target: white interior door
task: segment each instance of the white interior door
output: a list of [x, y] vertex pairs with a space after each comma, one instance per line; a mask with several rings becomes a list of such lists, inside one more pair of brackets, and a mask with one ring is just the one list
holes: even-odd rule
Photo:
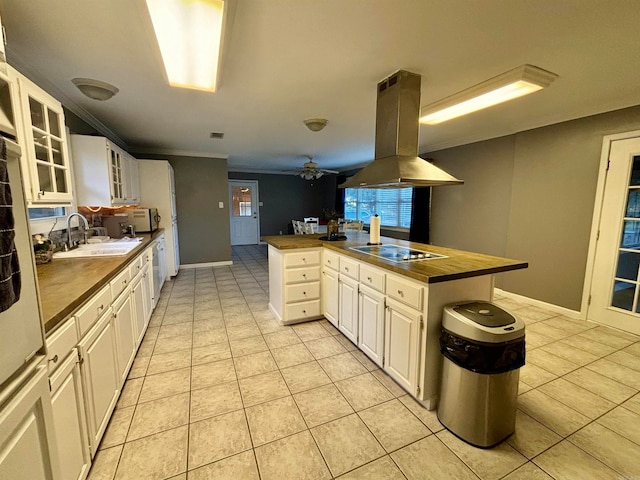
[[604, 185], [597, 244], [595, 253], [588, 319], [640, 335], [640, 279], [639, 275], [640, 257], [640, 137], [636, 137], [611, 141], [608, 162], [608, 169]]
[[230, 227], [231, 233], [231, 245], [246, 245], [259, 243], [259, 220], [258, 197], [258, 181], [230, 180], [229, 183]]

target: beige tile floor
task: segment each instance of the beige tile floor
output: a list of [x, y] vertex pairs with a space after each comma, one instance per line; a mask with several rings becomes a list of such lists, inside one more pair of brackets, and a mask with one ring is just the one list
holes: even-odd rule
[[594, 324], [573, 320], [505, 297], [495, 301], [523, 318], [527, 324], [528, 364], [522, 368], [516, 433], [493, 449], [478, 449], [467, 445], [442, 427], [435, 414], [418, 405], [325, 320], [282, 328], [267, 310], [268, 274], [265, 247], [234, 248], [234, 266], [183, 271], [165, 287], [89, 476], [90, 480], [133, 479], [353, 479], [640, 479], [640, 338]]

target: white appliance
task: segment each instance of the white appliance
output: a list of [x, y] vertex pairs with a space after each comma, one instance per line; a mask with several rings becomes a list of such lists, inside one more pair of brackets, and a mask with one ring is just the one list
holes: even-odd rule
[[[0, 291], [0, 478], [23, 480], [35, 478], [58, 479], [59, 469], [48, 380], [44, 341], [40, 312], [35, 265], [19, 162], [21, 150], [17, 144], [9, 140], [5, 140], [7, 147], [6, 162], [0, 158], [0, 177], [8, 176], [8, 183], [0, 184], [0, 225], [4, 246], [0, 247], [2, 259], [12, 258], [13, 248], [5, 246], [12, 226], [15, 234], [13, 241], [19, 265], [11, 261], [3, 266], [0, 280], [5, 284]], [[8, 185], [12, 200], [6, 195]]]
[[174, 172], [168, 161], [164, 160], [138, 160], [140, 181], [141, 203], [147, 205], [155, 205], [160, 217], [159, 227], [164, 229], [167, 276], [172, 277], [177, 275], [180, 265], [176, 207]]
[[135, 231], [141, 233], [153, 232], [158, 229], [161, 218], [156, 208], [135, 208], [127, 211], [129, 223], [135, 227]]
[[155, 308], [159, 300], [161, 289], [166, 279], [167, 273], [166, 265], [165, 242], [164, 234], [160, 234], [151, 244], [152, 250], [152, 265], [153, 303]]

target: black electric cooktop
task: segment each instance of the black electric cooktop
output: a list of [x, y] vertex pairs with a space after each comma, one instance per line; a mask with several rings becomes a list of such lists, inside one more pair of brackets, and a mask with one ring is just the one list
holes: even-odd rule
[[448, 258], [444, 255], [395, 245], [378, 245], [374, 246], [349, 247], [353, 250], [380, 258], [398, 263], [402, 263], [414, 261], [429, 260], [440, 258]]

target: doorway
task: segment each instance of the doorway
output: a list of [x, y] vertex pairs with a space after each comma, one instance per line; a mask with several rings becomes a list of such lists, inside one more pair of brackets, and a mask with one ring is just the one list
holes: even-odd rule
[[587, 304], [587, 319], [636, 334], [640, 334], [640, 137], [640, 131], [605, 137], [602, 158], [592, 238], [592, 244], [595, 236], [595, 250], [593, 256], [591, 282]]
[[247, 245], [258, 244], [260, 236], [259, 228], [258, 181], [240, 180], [229, 180], [230, 229], [231, 241], [231, 245]]

